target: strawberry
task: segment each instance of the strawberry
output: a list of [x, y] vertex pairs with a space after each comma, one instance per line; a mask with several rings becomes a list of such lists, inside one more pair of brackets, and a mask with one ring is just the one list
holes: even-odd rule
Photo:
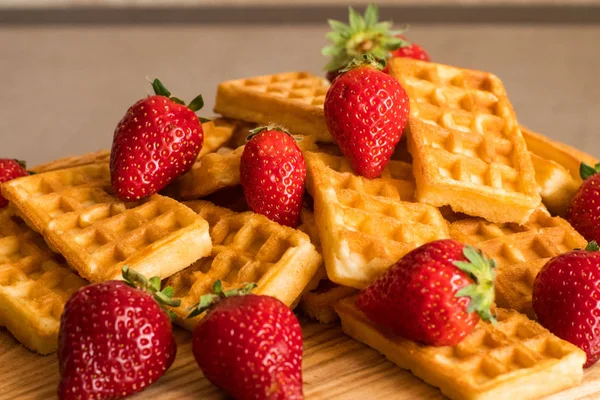
[[160, 280], [157, 276], [149, 280], [124, 266], [123, 273], [124, 281], [111, 281], [90, 285], [82, 288], [71, 297], [66, 304], [61, 319], [58, 354], [60, 377], [58, 393], [60, 399], [114, 399], [124, 397], [142, 390], [160, 378], [173, 362], [176, 354], [176, 345], [172, 332], [170, 313], [162, 310], [161, 305], [179, 306], [179, 302], [171, 299], [172, 287], [160, 291]]
[[350, 62], [367, 54], [378, 60], [383, 60], [393, 57], [406, 57], [429, 61], [429, 57], [423, 48], [416, 44], [412, 44], [406, 40], [401, 31], [391, 31], [392, 22], [378, 22], [378, 7], [372, 3], [366, 9], [364, 17], [350, 7], [349, 12], [349, 25], [332, 19], [328, 21], [332, 31], [326, 35], [331, 44], [322, 49], [322, 55], [332, 57], [325, 67], [327, 71], [327, 78], [331, 83]]
[[292, 400], [303, 398], [301, 365], [302, 361], [302, 333], [298, 320], [290, 309], [278, 299], [268, 296], [248, 294], [256, 285], [251, 284], [240, 290], [231, 290], [223, 292], [221, 282], [217, 280], [213, 288], [214, 294], [205, 295], [189, 317], [193, 317], [209, 310], [193, 331], [192, 348], [196, 361], [207, 379], [236, 399], [241, 400], [249, 399]]
[[581, 163], [580, 172], [583, 182], [573, 199], [567, 213], [567, 219], [575, 229], [589, 241], [593, 240], [600, 242], [600, 173], [600, 163], [594, 167]]
[[581, 348], [587, 354], [586, 368], [597, 362], [600, 357], [600, 304], [598, 300], [600, 296], [600, 250], [596, 242], [592, 242], [583, 250], [577, 250], [565, 253], [553, 258], [547, 262], [535, 278], [533, 289], [532, 305], [540, 324], [557, 336]]
[[203, 106], [202, 96], [198, 96], [186, 107], [180, 99], [172, 96], [159, 80], [155, 79], [152, 84], [156, 95], [145, 98], [132, 105], [115, 129], [110, 159], [111, 181], [117, 197], [125, 201], [134, 201], [151, 195], [159, 191], [180, 175], [190, 170], [203, 145], [203, 131], [199, 118], [195, 112]]
[[[0, 184], [17, 178], [25, 176], [29, 174], [26, 169], [25, 163], [23, 161], [12, 159], [0, 159]], [[5, 207], [8, 205], [8, 201], [0, 194], [0, 209]]]
[[261, 127], [252, 131], [241, 158], [240, 169], [240, 180], [248, 206], [253, 211], [283, 225], [294, 227], [298, 225], [305, 187], [306, 173], [306, 164], [302, 153], [292, 136], [281, 128], [273, 127]]
[[372, 321], [396, 334], [411, 340], [434, 346], [456, 345], [470, 333], [480, 319], [496, 321], [490, 310], [494, 300], [494, 271], [495, 263], [474, 248], [449, 239], [444, 239], [428, 243], [417, 248], [407, 254], [358, 294], [356, 305]]
[[365, 56], [365, 62], [352, 62], [346, 71], [334, 80], [326, 95], [324, 106], [324, 111], [328, 129], [346, 157], [350, 160], [355, 172], [367, 178], [377, 178], [389, 161], [394, 150], [401, 138], [409, 116], [409, 98], [400, 83], [389, 75], [380, 71], [380, 66], [371, 57]]

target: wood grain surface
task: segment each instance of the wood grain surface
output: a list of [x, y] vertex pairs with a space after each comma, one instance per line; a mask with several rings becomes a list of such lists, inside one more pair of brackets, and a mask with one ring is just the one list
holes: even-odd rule
[[[304, 390], [307, 399], [391, 399], [404, 400], [423, 399], [428, 400], [445, 398], [438, 390], [424, 383], [408, 372], [398, 368], [376, 352], [344, 335], [338, 324], [324, 325], [302, 321], [305, 346], [303, 368]], [[21, 346], [4, 330], [0, 330], [0, 399], [25, 399], [42, 400], [54, 398], [58, 380], [58, 369], [55, 355], [39, 356]], [[176, 327], [178, 354], [172, 367], [159, 381], [131, 399], [227, 399], [225, 395], [204, 379], [191, 353], [191, 334]], [[600, 364], [586, 370], [584, 381], [582, 385], [546, 398], [546, 400], [590, 400], [600, 398]]]

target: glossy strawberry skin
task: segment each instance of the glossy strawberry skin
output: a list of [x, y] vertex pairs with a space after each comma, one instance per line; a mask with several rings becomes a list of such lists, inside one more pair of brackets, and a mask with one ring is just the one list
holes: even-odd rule
[[600, 174], [596, 174], [583, 181], [570, 206], [567, 212], [567, 219], [576, 230], [589, 241], [595, 240], [600, 243]]
[[304, 194], [306, 177], [306, 164], [302, 153], [295, 141], [289, 134], [275, 129], [265, 129], [254, 136], [246, 145], [243, 152], [240, 165], [240, 178], [247, 204], [251, 210], [285, 226], [296, 227], [298, 223]]
[[396, 334], [411, 340], [435, 346], [456, 345], [470, 333], [480, 319], [476, 313], [467, 313], [466, 309], [471, 299], [464, 297], [456, 297], [457, 291], [474, 282], [469, 276], [454, 265], [454, 261], [466, 261], [463, 251], [464, 245], [453, 240], [447, 239], [428, 243], [410, 252], [387, 270], [369, 286], [361, 291], [356, 302], [359, 309], [365, 313], [367, 317], [377, 324], [390, 330]]
[[[28, 173], [24, 167], [19, 161], [12, 159], [0, 159], [0, 184], [14, 179], [28, 175]], [[0, 209], [5, 207], [8, 205], [8, 201], [0, 194]]]
[[66, 304], [61, 319], [59, 338], [58, 358], [61, 378], [58, 390], [60, 400], [83, 399], [118, 399], [142, 390], [160, 378], [173, 362], [177, 353], [170, 319], [150, 295], [138, 289], [134, 289], [119, 281], [109, 281], [104, 283], [89, 285], [79, 290]]
[[550, 260], [538, 274], [534, 282], [532, 303], [534, 310], [541, 325], [557, 336], [576, 345], [586, 352], [587, 357], [586, 368], [597, 362], [600, 357], [600, 306], [597, 301], [600, 297], [600, 252], [591, 252], [579, 250], [562, 254]]
[[159, 191], [180, 175], [190, 170], [202, 147], [204, 138], [202, 126], [196, 114], [186, 106], [178, 104], [166, 97], [156, 95], [140, 100], [131, 107], [115, 129], [110, 160], [112, 185], [118, 198], [127, 201], [135, 201], [149, 196]]
[[192, 348], [196, 361], [207, 379], [238, 400], [254, 399], [259, 400], [295, 400], [303, 398], [302, 383], [302, 333], [298, 320], [289, 308], [273, 297], [250, 294], [223, 299], [211, 309], [194, 330]]
[[370, 179], [378, 177], [389, 161], [395, 147], [401, 138], [409, 116], [409, 99], [404, 89], [394, 78], [372, 67], [360, 66], [344, 73], [336, 78], [327, 92], [324, 107], [325, 116], [329, 131], [358, 174]]
[[[430, 58], [427, 52], [419, 44], [412, 43], [407, 46], [401, 47], [391, 52], [391, 57], [411, 58], [413, 59], [425, 61], [430, 61]], [[396, 37], [406, 40], [405, 36], [399, 35]]]

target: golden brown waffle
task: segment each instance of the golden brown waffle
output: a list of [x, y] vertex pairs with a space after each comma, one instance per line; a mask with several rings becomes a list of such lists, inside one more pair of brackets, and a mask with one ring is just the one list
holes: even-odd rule
[[[203, 123], [204, 141], [201, 151], [198, 156], [200, 158], [207, 154], [216, 150], [229, 140], [234, 133], [241, 129], [242, 130], [247, 124], [222, 118], [217, 119]], [[110, 161], [110, 150], [100, 150], [102, 151], [93, 152], [82, 155], [68, 157], [57, 160], [31, 168], [30, 170], [36, 173], [40, 173], [92, 164], [107, 163]]]
[[355, 306], [355, 297], [340, 301], [335, 308], [341, 318], [343, 331], [351, 337], [378, 351], [399, 367], [408, 370], [427, 383], [440, 389], [442, 393], [452, 399], [477, 400], [517, 399], [521, 400], [536, 399], [579, 384], [583, 377], [583, 365], [586, 359], [585, 353], [577, 347], [555, 336], [537, 323], [514, 311], [496, 309], [498, 324], [494, 325], [488, 322], [480, 322], [471, 334], [456, 346], [435, 347], [422, 345], [379, 329]]
[[533, 166], [513, 110], [500, 79], [489, 73], [469, 70], [404, 58], [394, 58], [389, 61], [390, 74], [400, 81], [410, 99], [410, 113], [408, 134], [408, 148], [413, 157], [413, 168], [417, 185], [417, 200], [439, 207], [449, 204], [454, 211], [482, 217], [493, 222], [513, 222], [524, 223], [541, 202], [537, 191]]
[[165, 278], [177, 272], [210, 253], [211, 245], [207, 222], [181, 203], [167, 197], [156, 195], [138, 203], [123, 203], [112, 195], [108, 164], [95, 164], [29, 176], [10, 181], [2, 185], [2, 192], [20, 216], [35, 230], [41, 233], [50, 246], [63, 255], [70, 265], [83, 277], [93, 283], [121, 277], [121, 267], [126, 265], [148, 277], [155, 276]]
[[65, 304], [72, 294], [87, 283], [75, 273], [46, 246], [41, 236], [33, 231], [22, 221], [15, 217], [11, 218], [9, 210], [0, 210], [0, 325], [5, 327], [14, 335], [17, 340], [30, 349], [41, 354], [56, 352], [61, 315]]
[[255, 282], [258, 286], [253, 292], [278, 298], [287, 305], [291, 305], [298, 297], [315, 273], [322, 260], [306, 234], [294, 229], [282, 226], [262, 216], [251, 212], [237, 213], [205, 201], [184, 203], [209, 222], [213, 247], [211, 255], [200, 260], [188, 268], [174, 275], [165, 284], [174, 288], [174, 297], [182, 299], [181, 307], [174, 309], [181, 325], [190, 330], [197, 324], [199, 318], [185, 319], [190, 312], [189, 308], [199, 301], [201, 295], [209, 293], [215, 280], [221, 279], [225, 289], [241, 287], [250, 282]]
[[355, 175], [350, 164], [345, 158], [321, 153], [304, 152], [307, 165], [307, 189], [314, 199], [314, 210], [328, 278], [337, 284], [358, 288], [365, 287], [380, 273], [409, 251], [429, 241], [448, 237], [447, 223], [436, 208], [425, 204], [413, 203], [414, 185], [410, 164], [399, 161], [390, 161], [380, 178], [371, 180]]
[[214, 111], [228, 117], [257, 123], [263, 125], [267, 125], [273, 123], [284, 127], [294, 134], [315, 136], [318, 141], [331, 142], [332, 138], [328, 131], [324, 116], [323, 105], [329, 84], [324, 78], [318, 77], [307, 72], [291, 72], [222, 82], [218, 87], [216, 102]]
[[[175, 182], [172, 188], [174, 196], [180, 198], [187, 200], [192, 200], [199, 199], [222, 189], [235, 186], [240, 184], [240, 163], [244, 148], [244, 145], [232, 151], [218, 152], [207, 155], [195, 163], [191, 170]], [[297, 143], [301, 150], [312, 150], [316, 148], [314, 137], [296, 137], [300, 140]]]
[[581, 179], [577, 180], [572, 177], [569, 171], [561, 165], [554, 161], [543, 158], [532, 152], [531, 157], [535, 171], [538, 190], [544, 204], [553, 215], [565, 216], [573, 198], [577, 192], [581, 183]]
[[476, 246], [488, 256], [496, 261], [496, 302], [498, 306], [513, 309], [534, 318], [535, 314], [532, 305], [532, 293], [534, 280], [540, 270], [550, 258], [571, 250], [575, 248], [585, 248], [587, 241], [572, 228], [568, 222], [559, 217], [551, 217], [545, 209], [539, 208], [531, 216], [528, 222], [524, 225], [520, 226], [516, 224], [495, 224], [484, 220], [471, 218], [452, 223], [450, 227], [450, 233], [453, 238], [464, 243]]

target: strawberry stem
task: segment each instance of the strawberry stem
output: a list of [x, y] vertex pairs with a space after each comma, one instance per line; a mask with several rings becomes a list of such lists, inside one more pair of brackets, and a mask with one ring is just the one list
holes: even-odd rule
[[174, 313], [166, 307], [178, 307], [181, 303], [181, 299], [172, 299], [174, 292], [173, 287], [166, 287], [161, 290], [161, 279], [157, 276], [148, 279], [142, 274], [129, 268], [127, 265], [122, 268], [122, 275], [125, 283], [134, 288], [142, 290], [152, 295], [154, 299], [169, 316], [172, 321], [175, 317]]
[[228, 297], [248, 295], [253, 289], [258, 286], [254, 283], [247, 283], [244, 287], [237, 289], [231, 289], [223, 292], [223, 289], [221, 280], [216, 280], [213, 285], [213, 292], [200, 297], [199, 302], [190, 308], [191, 311], [187, 318], [193, 318], [201, 314], [223, 299]]
[[477, 312], [480, 317], [485, 321], [490, 321], [496, 325], [496, 317], [491, 313], [491, 308], [494, 302], [495, 291], [494, 287], [495, 271], [496, 265], [494, 259], [487, 259], [483, 253], [471, 246], [465, 246], [463, 253], [468, 261], [455, 261], [454, 265], [464, 272], [468, 274], [475, 283], [464, 287], [456, 293], [456, 297], [468, 297], [471, 299], [467, 308], [467, 313]]
[[594, 166], [593, 167], [583, 162], [580, 165], [580, 175], [583, 180], [585, 180], [590, 177], [600, 172], [600, 163], [598, 163]]

